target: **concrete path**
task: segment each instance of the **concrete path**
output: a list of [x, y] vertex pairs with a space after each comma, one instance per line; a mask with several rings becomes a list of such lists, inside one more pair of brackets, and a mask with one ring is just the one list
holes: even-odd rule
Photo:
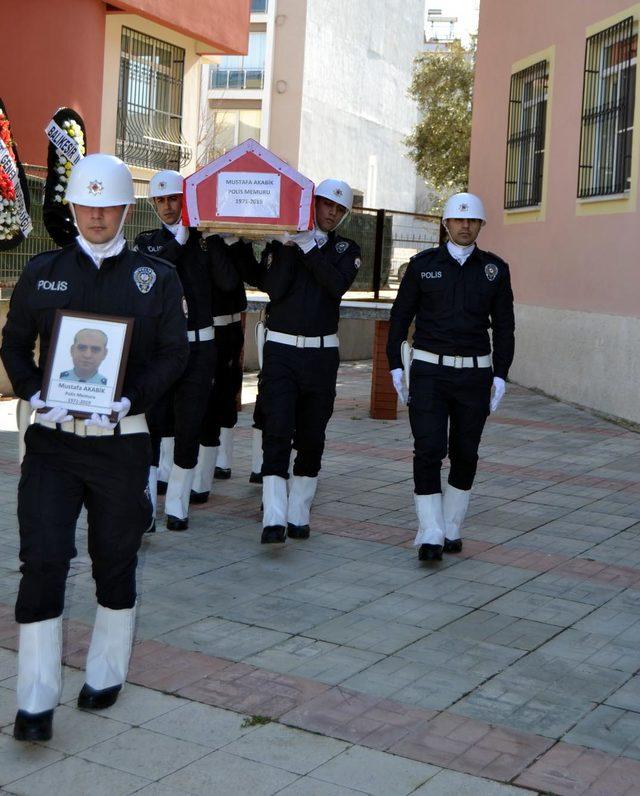
[[74, 708], [95, 605], [84, 531], [78, 533], [78, 551], [68, 583], [65, 641], [65, 705], [56, 711], [54, 739], [43, 746], [17, 744], [10, 736], [14, 710], [16, 628], [11, 610], [18, 584], [15, 519], [16, 465], [11, 401], [0, 408], [0, 640], [0, 790], [27, 794], [64, 789], [67, 793], [248, 794], [489, 794], [543, 793], [602, 796], [640, 793], [640, 435], [514, 386], [486, 429], [462, 554], [435, 565], [419, 564], [412, 542], [415, 527], [411, 474], [411, 439], [405, 409], [396, 422], [369, 420], [367, 410], [370, 371], [366, 364], [343, 365], [309, 540], [266, 549], [259, 544], [260, 488], [248, 484], [251, 411], [242, 412], [232, 480], [217, 483], [210, 503], [194, 510], [188, 533], [159, 532], [145, 537], [139, 571], [139, 624], [129, 684], [115, 707], [100, 714], [80, 713]]

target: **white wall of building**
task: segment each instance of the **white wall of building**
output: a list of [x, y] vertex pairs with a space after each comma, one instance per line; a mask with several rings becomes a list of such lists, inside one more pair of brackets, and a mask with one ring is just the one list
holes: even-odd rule
[[416, 176], [413, 164], [407, 157], [403, 140], [417, 121], [417, 108], [408, 95], [414, 58], [423, 46], [425, 0], [307, 0], [302, 97], [298, 169], [316, 182], [330, 176], [344, 179], [364, 195], [364, 204], [409, 211], [415, 210]]

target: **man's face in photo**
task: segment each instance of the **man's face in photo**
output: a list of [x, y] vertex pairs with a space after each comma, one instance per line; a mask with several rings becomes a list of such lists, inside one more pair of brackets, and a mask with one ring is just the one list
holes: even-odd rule
[[76, 334], [73, 345], [70, 350], [75, 372], [78, 377], [82, 379], [86, 379], [91, 377], [96, 373], [107, 354], [107, 337], [103, 332], [96, 330], [82, 330]]

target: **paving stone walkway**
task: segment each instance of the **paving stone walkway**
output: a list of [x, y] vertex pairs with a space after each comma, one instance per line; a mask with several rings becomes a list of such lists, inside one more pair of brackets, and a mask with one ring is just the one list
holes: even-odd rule
[[259, 543], [260, 489], [248, 483], [251, 412], [242, 412], [232, 480], [216, 483], [211, 502], [194, 510], [189, 531], [145, 536], [139, 571], [139, 623], [128, 686], [117, 705], [102, 714], [80, 714], [74, 708], [95, 605], [83, 530], [68, 585], [65, 633], [65, 704], [56, 713], [54, 738], [47, 745], [17, 745], [10, 736], [14, 707], [16, 628], [11, 610], [18, 583], [15, 502], [17, 472], [10, 403], [0, 404], [0, 611], [0, 789], [8, 793], [38, 793], [64, 788], [67, 793], [374, 794], [493, 794], [540, 793], [611, 796], [640, 792], [640, 435], [581, 411], [514, 386], [485, 431], [479, 472], [466, 527], [464, 553], [437, 564], [420, 564], [412, 544], [415, 524], [411, 475], [411, 439], [405, 409], [396, 421], [372, 421], [367, 415], [370, 370], [367, 364], [343, 365], [309, 540], [264, 549]]

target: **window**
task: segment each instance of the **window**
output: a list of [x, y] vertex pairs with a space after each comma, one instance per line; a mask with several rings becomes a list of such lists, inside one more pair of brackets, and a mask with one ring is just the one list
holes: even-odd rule
[[251, 0], [251, 13], [266, 13], [268, 5], [268, 0]]
[[210, 89], [262, 89], [264, 85], [264, 70], [266, 47], [266, 34], [263, 30], [258, 32], [250, 32], [248, 52], [246, 56], [221, 56], [219, 63], [210, 68]]
[[510, 89], [504, 204], [505, 210], [526, 207], [535, 207], [541, 203], [545, 142], [545, 129], [549, 70], [547, 61], [543, 60], [512, 75]]
[[250, 138], [259, 141], [261, 129], [261, 111], [257, 109], [219, 109], [214, 112], [212, 130], [207, 146], [206, 162], [210, 161]]
[[578, 198], [585, 198], [623, 193], [630, 189], [633, 125], [635, 94], [637, 50], [637, 34], [634, 30], [634, 19], [631, 17], [590, 37], [586, 40], [578, 185]]
[[116, 141], [116, 153], [129, 164], [154, 169], [178, 169], [190, 160], [191, 153], [182, 136], [182, 109], [185, 50], [136, 31], [122, 27]]

